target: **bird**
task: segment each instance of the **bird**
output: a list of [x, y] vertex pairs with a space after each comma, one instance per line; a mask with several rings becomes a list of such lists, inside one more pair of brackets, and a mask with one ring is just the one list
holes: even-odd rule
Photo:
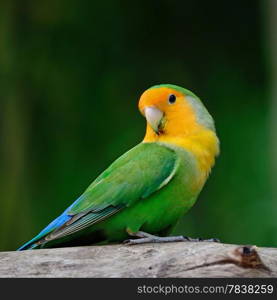
[[140, 97], [138, 104], [139, 111], [146, 118], [146, 132], [143, 140], [117, 159], [93, 181], [79, 198], [74, 202], [59, 216], [55, 219], [32, 239], [16, 250], [21, 250], [78, 246], [89, 245], [101, 245], [123, 242], [130, 245], [154, 242], [194, 241], [202, 239], [194, 239], [184, 236], [169, 236], [180, 219], [195, 203], [209, 175], [219, 153], [219, 143], [213, 119], [201, 100], [192, 92], [179, 86], [171, 84], [159, 84], [146, 89]]

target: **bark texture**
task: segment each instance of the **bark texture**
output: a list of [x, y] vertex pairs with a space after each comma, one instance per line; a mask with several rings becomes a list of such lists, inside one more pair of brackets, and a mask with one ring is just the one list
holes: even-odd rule
[[150, 244], [130, 246], [126, 245], [116, 245], [63, 248], [35, 250], [30, 250], [19, 252], [0, 252], [0, 277], [112, 277], [128, 278], [129, 277], [210, 277], [277, 277], [277, 248], [258, 248], [254, 246], [244, 246], [207, 242], [178, 242], [174, 243]]

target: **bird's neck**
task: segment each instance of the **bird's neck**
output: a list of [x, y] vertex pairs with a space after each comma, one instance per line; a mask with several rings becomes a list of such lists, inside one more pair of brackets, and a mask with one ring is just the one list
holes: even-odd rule
[[172, 144], [175, 146], [180, 147], [193, 154], [197, 161], [204, 181], [209, 174], [215, 162], [215, 158], [219, 152], [219, 141], [214, 131], [201, 127], [198, 128], [190, 132], [186, 132], [182, 134], [172, 134], [166, 133], [158, 135], [152, 130], [150, 126], [147, 126], [146, 134], [143, 142], [159, 142]]

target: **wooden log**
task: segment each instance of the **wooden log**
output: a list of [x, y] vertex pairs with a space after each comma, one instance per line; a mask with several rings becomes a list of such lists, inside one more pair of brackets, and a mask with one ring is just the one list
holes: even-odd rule
[[0, 252], [0, 277], [67, 277], [88, 277], [109, 278], [114, 277], [125, 278], [134, 277], [138, 278], [145, 277], [159, 278], [170, 277], [181, 277], [185, 278], [194, 277], [277, 277], [277, 248], [258, 248], [250, 246], [243, 246], [210, 242], [177, 242], [175, 243], [164, 243], [137, 245], [130, 246], [126, 245], [116, 245], [63, 248], [5, 252]]

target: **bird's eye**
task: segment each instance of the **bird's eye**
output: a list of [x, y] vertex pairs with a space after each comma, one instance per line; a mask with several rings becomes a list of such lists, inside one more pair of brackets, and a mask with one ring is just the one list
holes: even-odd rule
[[173, 94], [171, 94], [168, 99], [168, 101], [171, 105], [172, 104], [176, 102], [176, 96]]

